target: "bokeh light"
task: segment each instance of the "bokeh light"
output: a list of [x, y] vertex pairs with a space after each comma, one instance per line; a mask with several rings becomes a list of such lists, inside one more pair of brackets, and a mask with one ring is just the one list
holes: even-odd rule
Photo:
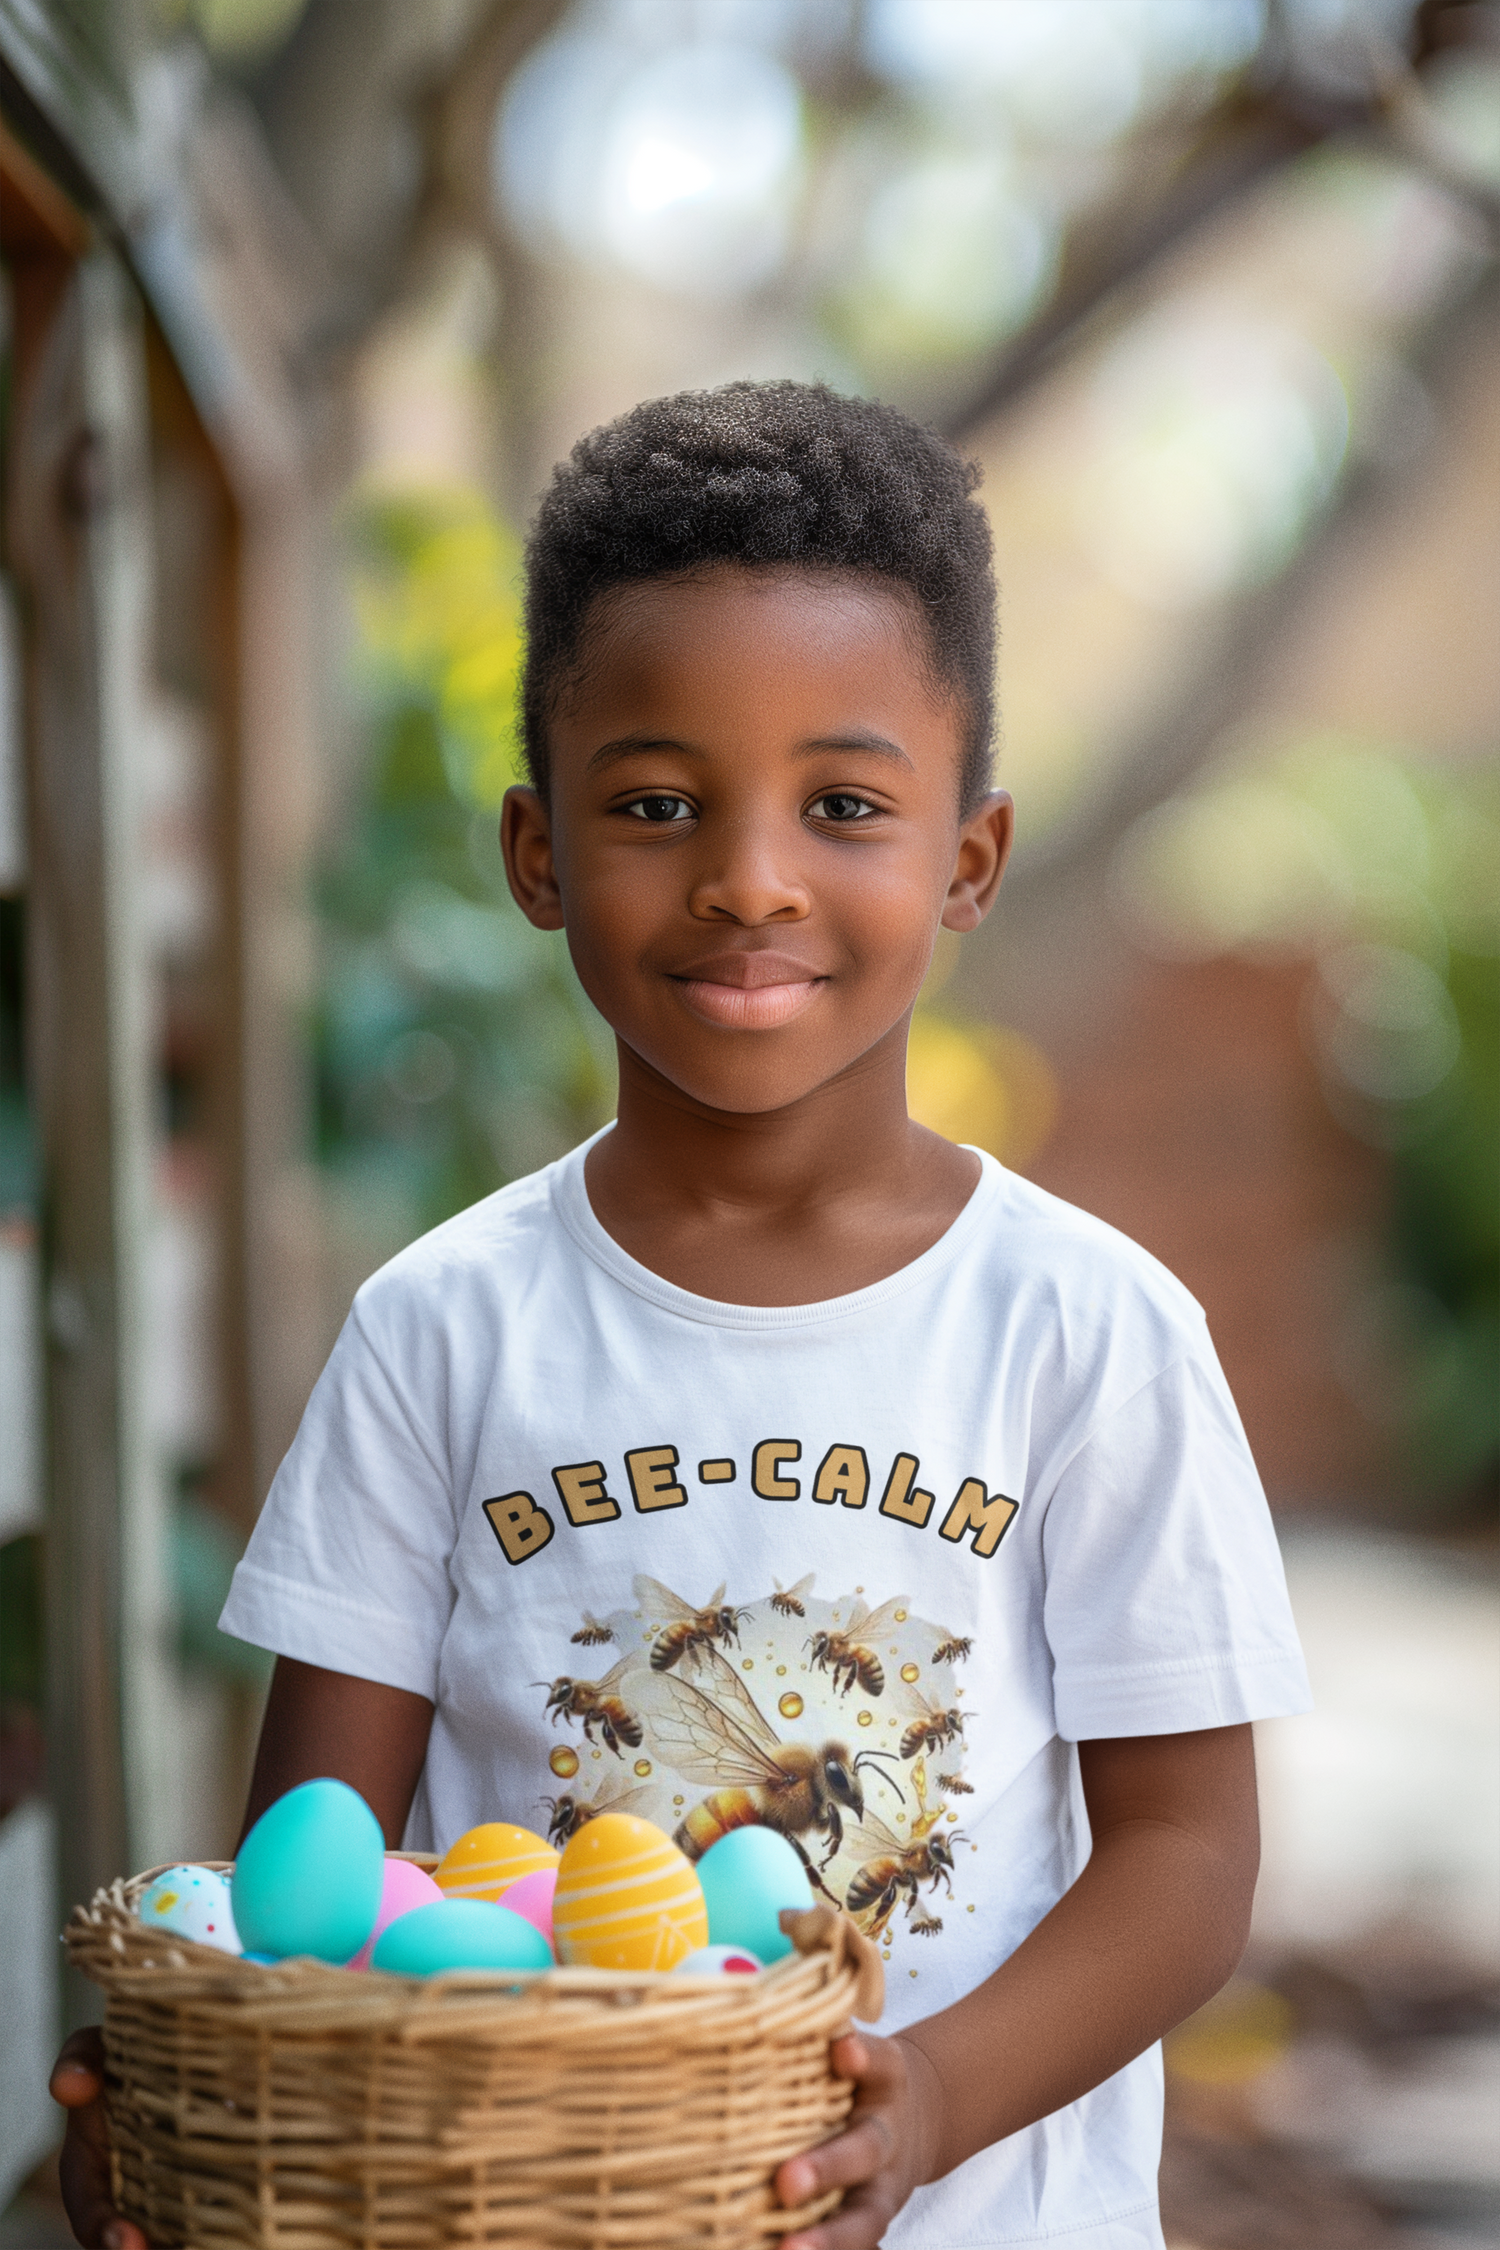
[[1103, 362], [1095, 381], [1096, 458], [1082, 503], [1084, 543], [1108, 578], [1153, 607], [1184, 610], [1272, 576], [1295, 550], [1311, 516], [1326, 499], [1343, 457], [1348, 431], [1347, 398], [1333, 369], [1296, 331], [1203, 301], [1183, 306], [1129, 334]]
[[566, 33], [539, 49], [518, 74], [497, 120], [493, 162], [499, 195], [515, 223], [538, 247], [559, 243], [584, 258], [606, 256], [657, 287], [712, 298], [735, 295], [768, 279], [785, 253], [800, 173], [802, 100], [796, 79], [775, 57], [749, 46], [705, 41], [642, 56], [623, 40], [588, 41]]

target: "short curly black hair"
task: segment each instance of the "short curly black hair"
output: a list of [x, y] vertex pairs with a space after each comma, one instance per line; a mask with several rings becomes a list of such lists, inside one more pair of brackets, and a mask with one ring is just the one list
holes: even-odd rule
[[931, 670], [966, 713], [959, 792], [962, 816], [972, 811], [990, 786], [997, 612], [989, 524], [974, 495], [980, 472], [937, 435], [886, 404], [842, 396], [823, 384], [749, 380], [649, 401], [580, 440], [541, 500], [526, 550], [526, 644], [520, 691], [523, 748], [532, 784], [546, 797], [550, 776], [547, 722], [581, 661], [588, 612], [598, 596], [622, 585], [687, 573], [717, 562], [849, 572], [894, 583], [914, 597], [926, 622]]

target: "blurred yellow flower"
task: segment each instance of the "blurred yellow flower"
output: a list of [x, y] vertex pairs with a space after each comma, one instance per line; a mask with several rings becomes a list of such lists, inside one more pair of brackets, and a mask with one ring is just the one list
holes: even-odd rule
[[452, 786], [475, 810], [497, 809], [506, 788], [524, 778], [514, 697], [522, 655], [519, 541], [481, 498], [457, 493], [414, 503], [386, 503], [371, 511], [379, 530], [354, 577], [354, 604], [365, 645], [377, 665], [434, 694]]
[[1040, 1151], [1054, 1123], [1057, 1103], [1056, 1081], [1046, 1058], [1034, 1044], [1015, 1031], [981, 1024], [963, 1024], [922, 1007], [913, 1018], [907, 1057], [908, 1108], [914, 1119], [948, 1138], [982, 1147], [1013, 1168], [1022, 1168]]
[[1295, 2014], [1283, 1995], [1238, 1976], [1200, 2010], [1168, 2034], [1163, 2046], [1168, 2076], [1200, 2086], [1227, 2086], [1245, 2083], [1271, 2067], [1285, 2051], [1295, 2032]]

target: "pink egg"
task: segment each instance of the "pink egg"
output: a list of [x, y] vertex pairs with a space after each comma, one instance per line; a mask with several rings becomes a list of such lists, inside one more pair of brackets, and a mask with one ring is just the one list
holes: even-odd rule
[[530, 1923], [552, 1944], [554, 1940], [553, 1925], [553, 1900], [558, 1878], [557, 1869], [536, 1870], [519, 1879], [501, 1894], [501, 1903]]
[[381, 1898], [375, 1924], [366, 1942], [346, 1965], [350, 1970], [362, 1971], [369, 1968], [376, 1942], [386, 1928], [401, 1916], [415, 1908], [441, 1901], [443, 1894], [429, 1875], [409, 1861], [388, 1856], [384, 1863]]

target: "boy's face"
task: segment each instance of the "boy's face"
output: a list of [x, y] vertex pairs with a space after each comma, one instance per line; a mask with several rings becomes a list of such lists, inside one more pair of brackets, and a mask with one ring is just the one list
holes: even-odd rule
[[963, 713], [933, 687], [915, 614], [897, 591], [851, 577], [719, 566], [686, 580], [652, 581], [605, 596], [590, 623], [583, 674], [551, 725], [551, 806], [522, 789], [508, 794], [503, 831], [513, 891], [539, 927], [564, 927], [582, 985], [627, 1049], [686, 1096], [718, 1112], [756, 1113], [783, 1108], [883, 1054], [899, 1064], [908, 1015], [927, 970], [938, 926], [971, 929], [989, 908], [1011, 838], [1009, 800], [997, 794], [964, 824], [958, 818]]

